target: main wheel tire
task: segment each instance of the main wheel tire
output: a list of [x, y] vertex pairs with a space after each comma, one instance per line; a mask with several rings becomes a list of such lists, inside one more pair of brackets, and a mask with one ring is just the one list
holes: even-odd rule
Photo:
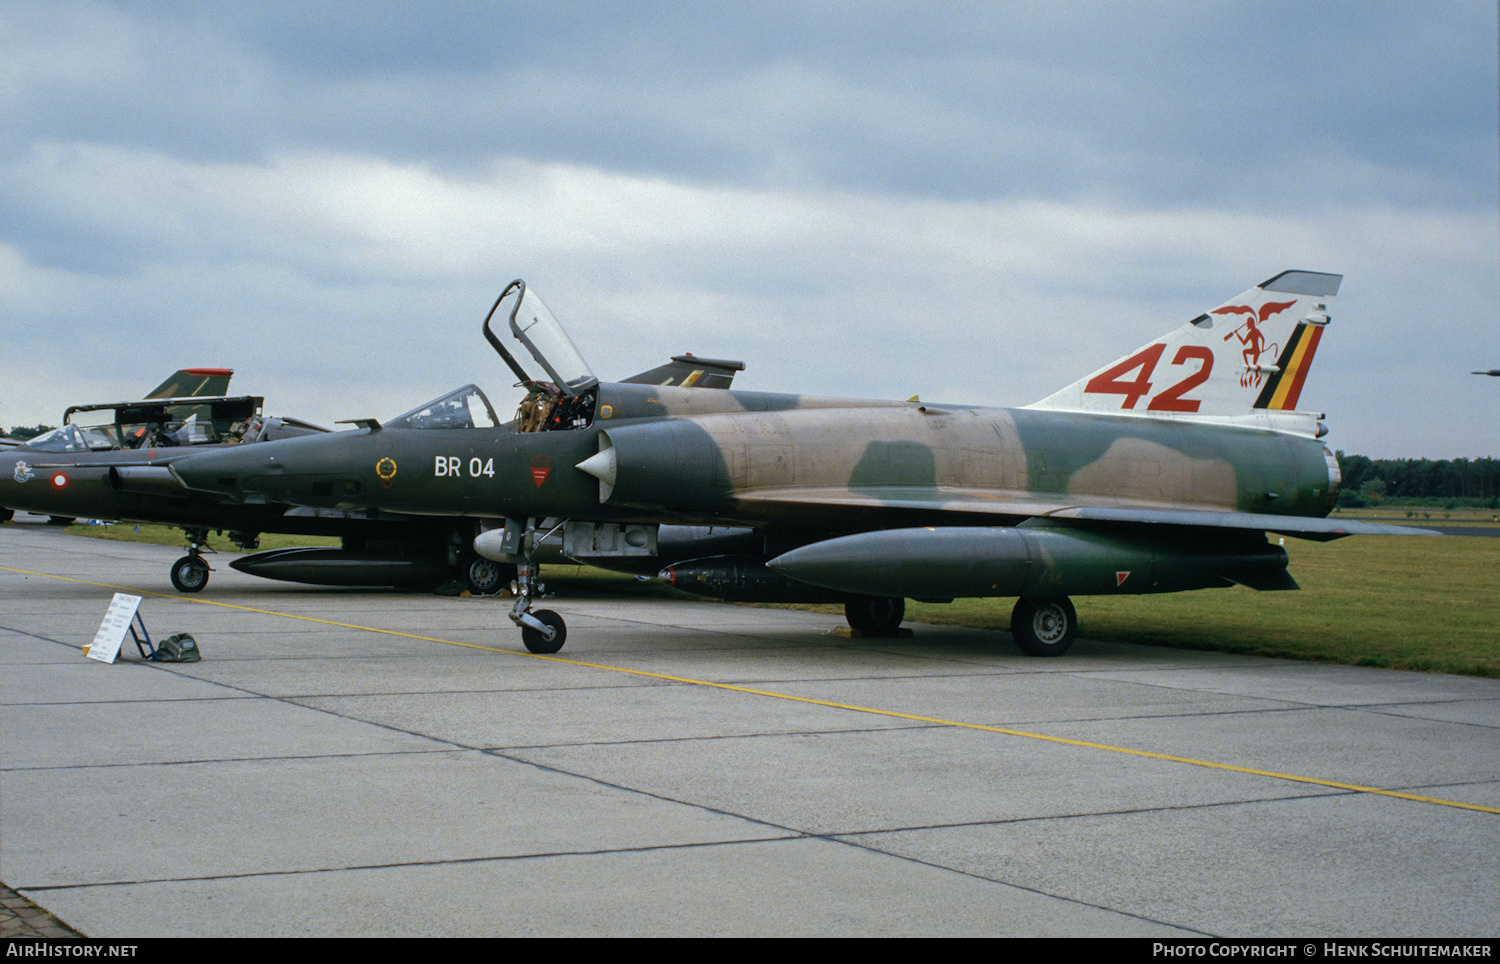
[[172, 565], [170, 572], [171, 581], [178, 591], [186, 593], [200, 592], [209, 582], [209, 567], [200, 557], [189, 555], [181, 558]]
[[1016, 644], [1026, 655], [1046, 657], [1060, 656], [1068, 650], [1076, 636], [1077, 620], [1076, 612], [1068, 597], [1023, 597], [1018, 600], [1012, 614], [1011, 627]]
[[523, 624], [522, 629], [522, 639], [527, 650], [534, 653], [549, 654], [558, 652], [564, 644], [566, 637], [566, 627], [563, 618], [554, 611], [542, 610], [530, 614], [555, 631], [551, 641], [541, 632]]
[[14, 510], [6, 507], [0, 507], [0, 523], [6, 522], [12, 520], [14, 516]]
[[48, 517], [47, 524], [57, 526], [71, 526], [76, 522], [76, 517], [69, 517], [52, 515]]
[[512, 576], [514, 567], [508, 567], [501, 563], [481, 557], [476, 556], [469, 561], [464, 571], [464, 576], [471, 594], [478, 596], [494, 595], [502, 590], [509, 582]]
[[904, 598], [890, 597], [855, 597], [846, 601], [845, 609], [846, 619], [851, 628], [859, 631], [867, 636], [881, 637], [895, 635], [904, 618], [905, 604]]

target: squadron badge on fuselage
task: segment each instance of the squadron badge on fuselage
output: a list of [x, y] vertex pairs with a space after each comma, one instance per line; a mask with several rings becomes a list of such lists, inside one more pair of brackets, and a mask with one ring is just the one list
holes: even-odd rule
[[394, 478], [397, 472], [397, 465], [394, 460], [389, 457], [384, 457], [378, 461], [375, 467], [375, 472], [380, 479], [384, 488], [388, 489], [392, 487]]

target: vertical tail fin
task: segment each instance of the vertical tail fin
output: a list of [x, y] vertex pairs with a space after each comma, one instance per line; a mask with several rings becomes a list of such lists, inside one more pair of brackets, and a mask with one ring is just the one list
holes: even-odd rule
[[1326, 310], [1340, 287], [1342, 275], [1303, 271], [1286, 271], [1029, 407], [1042, 409], [1220, 420], [1271, 412], [1294, 411], [1324, 327], [1330, 321]]
[[688, 354], [673, 356], [668, 364], [625, 378], [622, 382], [656, 385], [678, 385], [684, 387], [695, 387], [729, 389], [736, 373], [745, 369], [744, 361], [707, 358], [702, 358]]
[[194, 397], [216, 397], [225, 395], [232, 375], [232, 369], [195, 368], [178, 370], [144, 397], [148, 399]]

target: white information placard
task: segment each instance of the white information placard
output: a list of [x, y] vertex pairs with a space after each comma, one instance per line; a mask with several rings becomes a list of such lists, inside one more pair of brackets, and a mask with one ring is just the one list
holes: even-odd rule
[[116, 659], [126, 633], [137, 612], [142, 597], [120, 593], [115, 593], [105, 616], [87, 653], [88, 658], [112, 664]]

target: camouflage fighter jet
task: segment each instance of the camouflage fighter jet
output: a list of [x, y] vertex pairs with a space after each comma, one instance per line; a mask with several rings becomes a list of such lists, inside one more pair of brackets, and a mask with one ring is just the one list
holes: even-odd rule
[[[474, 542], [477, 553], [518, 564], [518, 598], [511, 613], [529, 650], [555, 653], [567, 635], [560, 615], [530, 609], [539, 592], [536, 563], [540, 537], [561, 530], [567, 556], [580, 559], [652, 557], [661, 524], [749, 527], [759, 537], [757, 550], [710, 554], [666, 568], [660, 575], [677, 588], [737, 600], [843, 600], [851, 627], [872, 634], [893, 632], [903, 619], [905, 598], [1018, 597], [1010, 623], [1019, 647], [1030, 655], [1059, 655], [1077, 632], [1071, 595], [1154, 593], [1237, 585], [1263, 590], [1295, 590], [1286, 553], [1266, 532], [1324, 541], [1355, 533], [1412, 533], [1409, 529], [1325, 518], [1338, 496], [1339, 466], [1321, 442], [1321, 416], [1295, 408], [1342, 276], [1288, 270], [1031, 406], [1013, 409], [600, 383], [557, 320], [520, 280], [508, 285], [487, 316], [482, 332], [528, 391], [515, 422], [481, 428], [466, 415], [490, 404], [473, 385], [384, 426], [366, 419], [359, 432], [284, 442], [177, 462], [171, 470], [190, 486], [228, 495], [331, 508], [470, 515], [492, 520]], [[530, 374], [490, 327], [508, 309], [511, 335], [542, 369]]]

